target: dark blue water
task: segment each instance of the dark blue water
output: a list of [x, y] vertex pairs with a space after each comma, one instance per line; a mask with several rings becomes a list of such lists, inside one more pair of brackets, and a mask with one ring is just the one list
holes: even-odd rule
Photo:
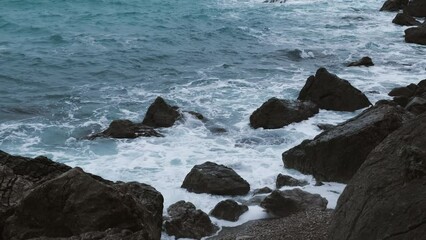
[[[356, 114], [325, 111], [307, 121], [276, 130], [253, 130], [248, 127], [248, 116], [269, 97], [296, 98], [307, 77], [323, 66], [347, 80], [366, 93], [372, 102], [384, 98], [392, 87], [418, 81], [426, 77], [426, 47], [403, 43], [403, 28], [390, 23], [395, 13], [378, 12], [383, 0], [344, 1], [306, 0], [289, 0], [284, 4], [265, 4], [260, 0], [72, 0], [0, 0], [0, 149], [11, 153], [34, 157], [41, 154], [114, 180], [134, 180], [150, 183], [166, 196], [166, 205], [182, 199], [190, 199], [206, 212], [221, 198], [187, 193], [179, 188], [184, 177], [193, 165], [209, 160], [233, 166], [255, 188], [273, 184], [275, 176], [281, 172], [309, 178], [283, 168], [280, 154], [305, 138], [311, 138], [320, 131], [314, 124], [340, 122]], [[141, 122], [146, 109], [156, 96], [162, 96], [170, 102], [186, 109], [201, 112], [216, 125], [228, 129], [229, 133], [221, 136], [214, 135], [201, 123], [195, 120], [162, 131], [167, 137], [163, 139], [111, 140], [81, 141], [85, 135], [104, 129], [113, 119], [126, 118]], [[377, 65], [371, 68], [346, 68], [345, 63], [369, 55]], [[311, 191], [319, 191], [329, 198], [332, 207], [337, 196], [322, 189], [312, 187]], [[328, 188], [342, 189], [340, 185], [333, 185]]]

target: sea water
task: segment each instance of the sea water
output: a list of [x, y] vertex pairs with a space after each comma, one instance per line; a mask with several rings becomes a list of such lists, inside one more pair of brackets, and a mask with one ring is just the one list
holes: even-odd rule
[[[322, 66], [348, 81], [367, 95], [371, 102], [389, 98], [387, 94], [393, 87], [415, 83], [426, 77], [426, 47], [404, 43], [403, 32], [405, 28], [391, 24], [395, 13], [379, 12], [383, 0], [289, 0], [283, 4], [267, 4], [260, 0], [63, 0], [0, 0], [0, 149], [9, 153], [31, 157], [42, 155], [71, 166], [78, 166], [89, 172], [111, 180], [144, 182], [153, 186], [162, 193], [165, 199], [165, 209], [171, 204], [180, 200], [190, 201], [207, 213], [220, 201], [231, 197], [190, 193], [180, 187], [184, 178], [194, 165], [209, 161], [229, 166], [250, 183], [252, 189], [266, 186], [274, 188], [276, 176], [281, 173], [307, 180], [312, 184], [302, 188], [307, 191], [320, 194], [328, 199], [328, 207], [333, 208], [345, 185], [336, 183], [327, 183], [320, 187], [315, 187], [313, 178], [283, 167], [281, 156], [282, 152], [320, 133], [317, 123], [339, 124], [361, 112], [338, 112], [321, 110], [319, 114], [305, 121], [274, 130], [254, 129], [249, 127], [249, 115], [270, 97], [296, 99], [307, 78]], [[191, 118], [170, 128], [158, 130], [167, 137], [126, 140], [107, 139], [83, 140], [84, 136], [104, 130], [114, 118], [141, 122], [148, 107], [157, 96], [162, 96], [172, 105], [202, 113], [212, 125], [227, 129], [225, 134], [213, 134], [204, 123]], [[249, 220], [268, 217], [260, 207], [252, 207], [236, 224], [211, 218], [220, 226], [237, 225]], [[349, 68], [344, 65], [363, 56], [371, 56], [376, 65], [369, 68], [361, 67]], [[248, 200], [248, 196], [233, 198], [239, 201]]]

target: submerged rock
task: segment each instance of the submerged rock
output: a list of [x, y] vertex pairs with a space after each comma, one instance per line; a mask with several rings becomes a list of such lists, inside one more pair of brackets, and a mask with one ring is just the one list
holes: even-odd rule
[[321, 210], [325, 210], [327, 206], [328, 202], [325, 198], [323, 198], [318, 194], [313, 194], [303, 191], [298, 188], [294, 188], [296, 189], [282, 191], [276, 190], [274, 191], [262, 201], [260, 206], [266, 209], [268, 212], [280, 217], [285, 217], [300, 211], [315, 209]]
[[371, 104], [367, 97], [360, 91], [352, 86], [348, 81], [341, 79], [335, 75], [330, 73], [324, 68], [317, 69], [316, 76], [310, 76], [305, 85], [300, 92], [298, 99], [301, 100], [310, 100], [317, 104], [322, 109], [341, 111], [353, 111], [370, 106]]
[[424, 25], [417, 27], [409, 28], [405, 30], [405, 41], [408, 43], [413, 43], [422, 45], [426, 45], [426, 26], [422, 26]]
[[154, 102], [150, 106], [147, 111], [143, 120], [142, 124], [155, 128], [162, 127], [169, 127], [173, 126], [176, 121], [182, 117], [181, 113], [179, 113], [178, 108], [171, 106], [165, 102], [164, 98], [157, 97]]
[[319, 112], [318, 107], [313, 103], [309, 101], [304, 101], [284, 100], [275, 98], [271, 98], [266, 102], [259, 108], [253, 112], [253, 113], [250, 117], [250, 124], [253, 128], [257, 128], [261, 127], [267, 129], [271, 129], [280, 128], [287, 125], [295, 122], [299, 122], [305, 120]]
[[386, 0], [382, 7], [381, 7], [380, 11], [389, 11], [393, 12], [401, 10], [408, 4], [409, 0]]
[[16, 208], [12, 216], [6, 220], [3, 232], [4, 239], [23, 239], [39, 237], [69, 237], [91, 232], [101, 232], [111, 229], [119, 229], [137, 233], [145, 240], [160, 239], [161, 231], [163, 199], [160, 193], [150, 186], [137, 183], [125, 183], [115, 184], [99, 177], [87, 174], [77, 167], [36, 187], [24, 197]]
[[284, 186], [303, 186], [308, 185], [308, 182], [304, 180], [299, 180], [287, 175], [278, 174], [276, 181], [276, 188], [278, 189]]
[[365, 66], [367, 67], [374, 66], [374, 64], [371, 58], [369, 57], [363, 57], [359, 60], [354, 62], [349, 63], [348, 66], [348, 67], [357, 66]]
[[208, 193], [216, 195], [243, 195], [247, 194], [250, 190], [250, 186], [247, 181], [242, 178], [232, 169], [223, 165], [219, 165], [215, 163], [210, 162], [206, 162], [200, 165], [195, 165], [185, 178], [183, 183], [181, 187], [186, 189], [191, 192], [200, 193]]
[[320, 181], [325, 181], [348, 182], [356, 172], [371, 151], [388, 135], [395, 130], [402, 126], [403, 122], [412, 117], [403, 108], [383, 103], [385, 104], [377, 104], [373, 107], [366, 110], [359, 115], [329, 130], [327, 130], [317, 136], [312, 140], [305, 140], [299, 145], [283, 153], [282, 157], [285, 167], [296, 169], [305, 174], [313, 174], [316, 179]]
[[414, 26], [422, 24], [414, 18], [406, 13], [398, 13], [394, 19], [393, 19], [392, 23], [403, 26]]
[[244, 205], [240, 205], [236, 202], [233, 200], [228, 199], [223, 201], [219, 202], [209, 214], [219, 219], [223, 219], [229, 221], [234, 221], [232, 222], [238, 221], [239, 217], [244, 213], [248, 211], [248, 207]]
[[88, 139], [94, 139], [100, 137], [123, 138], [127, 138], [148, 137], [162, 137], [164, 136], [151, 127], [139, 123], [134, 123], [129, 120], [113, 120], [109, 126], [106, 130], [100, 133], [89, 136]]
[[424, 239], [426, 232], [426, 148], [426, 114], [422, 114], [391, 134], [369, 154], [366, 160], [344, 190], [338, 201], [335, 213], [332, 222], [329, 235], [331, 240], [382, 239]]
[[171, 219], [164, 223], [164, 227], [167, 234], [171, 236], [175, 236], [177, 239], [181, 238], [185, 238], [200, 239], [203, 237], [211, 235], [217, 231], [218, 227], [213, 224], [207, 214], [200, 210], [195, 207], [192, 203], [183, 201], [179, 201], [171, 205], [167, 210], [169, 215]]

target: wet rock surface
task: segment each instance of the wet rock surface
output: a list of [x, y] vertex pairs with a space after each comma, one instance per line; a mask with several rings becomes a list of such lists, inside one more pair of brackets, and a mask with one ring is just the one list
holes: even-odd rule
[[348, 64], [348, 67], [360, 66], [371, 67], [369, 66], [374, 66], [374, 64], [371, 58], [369, 57], [362, 57], [360, 60], [352, 62]]
[[422, 24], [413, 17], [405, 13], [398, 13], [394, 19], [393, 19], [392, 23], [403, 26], [416, 26]]
[[382, 7], [381, 7], [380, 11], [385, 11], [396, 12], [403, 9], [404, 7], [408, 5], [409, 0], [386, 0]]
[[216, 218], [225, 220], [230, 221], [238, 221], [239, 217], [244, 213], [248, 211], [248, 207], [244, 205], [241, 205], [234, 201], [234, 200], [229, 199], [219, 202], [210, 213], [210, 215], [216, 217]]
[[395, 130], [402, 126], [403, 122], [412, 117], [409, 113], [400, 107], [389, 104], [376, 104], [375, 106], [366, 110], [356, 117], [318, 135], [312, 140], [305, 140], [299, 145], [283, 153], [282, 157], [285, 167], [296, 169], [305, 174], [313, 174], [318, 181], [333, 181], [346, 183], [350, 180], [364, 161], [369, 153], [388, 135]]
[[314, 76], [310, 76], [301, 91], [300, 90], [298, 100], [311, 101], [317, 104], [322, 109], [341, 111], [353, 111], [370, 106], [371, 104], [367, 97], [360, 91], [351, 85], [348, 81], [341, 79], [335, 75], [330, 73], [324, 68], [319, 68]]
[[223, 165], [219, 165], [211, 162], [207, 162], [199, 165], [195, 165], [185, 178], [183, 183], [181, 187], [186, 189], [191, 192], [200, 193], [208, 193], [216, 195], [243, 195], [247, 194], [250, 190], [250, 186], [247, 181], [243, 179], [232, 169]]
[[302, 180], [296, 179], [290, 176], [286, 175], [279, 174], [276, 179], [276, 188], [278, 189], [284, 186], [303, 186], [308, 185], [308, 182], [304, 180]]
[[92, 140], [99, 137], [123, 138], [128, 138], [130, 139], [140, 137], [162, 137], [164, 136], [151, 127], [138, 123], [134, 123], [129, 120], [113, 120], [109, 126], [106, 130], [100, 133], [89, 136], [88, 139]]
[[299, 122], [305, 120], [319, 112], [319, 108], [313, 103], [309, 101], [305, 101], [285, 100], [275, 98], [271, 98], [266, 102], [259, 108], [253, 112], [253, 113], [250, 117], [250, 125], [254, 128], [260, 128], [271, 129], [280, 128], [295, 122]]
[[411, 84], [405, 87], [398, 87], [391, 90], [388, 95], [394, 97], [393, 101], [400, 105], [412, 113], [418, 115], [426, 111], [426, 80], [422, 80], [417, 84]]
[[294, 188], [296, 189], [282, 191], [276, 190], [274, 191], [263, 200], [260, 205], [262, 207], [272, 214], [279, 217], [285, 217], [300, 211], [311, 210], [309, 209], [325, 210], [327, 206], [328, 201], [324, 198], [323, 198], [318, 194], [312, 194], [299, 189], [300, 188]]
[[130, 183], [115, 183], [84, 172], [78, 168], [72, 169], [65, 165], [54, 162], [44, 157], [38, 157], [33, 159], [10, 155], [0, 151], [0, 169], [3, 179], [1, 185], [2, 193], [0, 214], [1, 228], [3, 239], [26, 239], [30, 238], [41, 239], [107, 239], [112, 236], [121, 236], [125, 239], [159, 239], [161, 233], [163, 198], [161, 194], [148, 185], [134, 182]]
[[364, 163], [345, 189], [338, 201], [330, 232], [330, 239], [389, 239], [423, 239], [426, 233], [426, 182], [426, 115], [422, 114], [391, 134], [371, 152]]
[[408, 43], [413, 43], [422, 45], [426, 45], [426, 26], [423, 24], [422, 26], [410, 28], [405, 30], [405, 41]]
[[155, 128], [164, 127], [169, 127], [173, 126], [176, 121], [182, 117], [182, 116], [179, 112], [177, 107], [170, 106], [162, 97], [157, 97], [153, 103], [149, 107], [141, 124]]
[[200, 239], [203, 237], [211, 235], [219, 229], [211, 221], [207, 214], [200, 210], [195, 207], [192, 203], [183, 201], [179, 201], [171, 205], [167, 210], [169, 215], [171, 219], [165, 222], [164, 225], [165, 230], [168, 235], [173, 236], [177, 238], [185, 238]]

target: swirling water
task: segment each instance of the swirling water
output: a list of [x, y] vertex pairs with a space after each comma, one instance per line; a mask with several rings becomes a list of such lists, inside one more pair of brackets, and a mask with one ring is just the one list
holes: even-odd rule
[[[165, 197], [165, 207], [179, 200], [190, 200], [207, 213], [223, 197], [189, 193], [179, 187], [185, 176], [195, 164], [212, 161], [230, 166], [251, 184], [252, 189], [265, 186], [273, 187], [277, 173], [285, 173], [312, 181], [311, 177], [283, 168], [281, 153], [305, 139], [312, 138], [321, 131], [314, 124], [341, 122], [357, 114], [325, 111], [308, 120], [275, 130], [253, 130], [248, 125], [248, 118], [252, 112], [270, 97], [295, 99], [307, 77], [322, 65], [365, 92], [372, 102], [385, 98], [388, 91], [395, 86], [417, 82], [426, 77], [426, 47], [403, 43], [403, 27], [391, 24], [394, 13], [378, 12], [383, 0], [289, 0], [284, 4], [265, 4], [260, 0], [90, 0], [38, 0], [0, 0], [0, 149], [7, 152], [32, 157], [43, 155], [112, 180], [139, 181], [154, 185]], [[211, 133], [203, 123], [193, 119], [161, 131], [166, 138], [143, 138], [132, 140], [99, 139], [94, 141], [82, 140], [85, 135], [105, 129], [113, 119], [125, 118], [140, 122], [147, 108], [156, 96], [162, 96], [175, 105], [202, 113], [214, 124], [227, 129], [227, 133], [220, 135]], [[320, 193], [329, 199], [332, 208], [345, 185], [329, 183], [322, 187], [306, 186], [305, 190]], [[376, 66], [369, 68], [346, 68], [345, 63], [365, 55], [371, 56]], [[266, 216], [259, 208], [253, 207], [236, 225], [247, 220]], [[233, 224], [214, 219], [220, 226]]]

